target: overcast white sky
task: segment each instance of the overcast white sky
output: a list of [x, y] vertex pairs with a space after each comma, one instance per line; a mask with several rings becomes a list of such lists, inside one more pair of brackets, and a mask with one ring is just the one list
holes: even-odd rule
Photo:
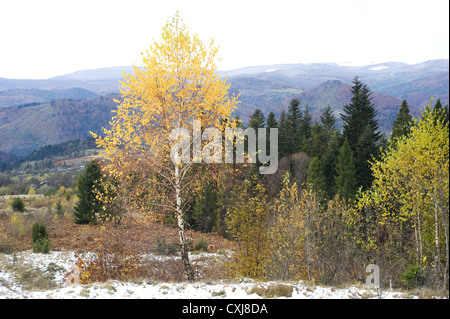
[[274, 1], [228, 0], [183, 0], [142, 1], [138, 0], [13, 0], [0, 0], [0, 78], [47, 78], [80, 70], [105, 67], [141, 64], [141, 52], [146, 50], [154, 39], [158, 40], [162, 26], [178, 12], [192, 33], [197, 33], [204, 41], [213, 38], [219, 47], [219, 55], [223, 61], [217, 66], [221, 71], [255, 65], [326, 62], [367, 64], [373, 62], [399, 61], [409, 63], [417, 63], [429, 60], [449, 57], [449, 0], [278, 0]]

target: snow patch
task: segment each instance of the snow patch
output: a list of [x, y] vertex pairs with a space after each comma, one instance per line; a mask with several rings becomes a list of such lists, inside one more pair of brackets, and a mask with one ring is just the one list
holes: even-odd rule
[[387, 69], [390, 67], [386, 66], [378, 66], [370, 68], [369, 69], [369, 70], [378, 71], [385, 69]]
[[267, 72], [273, 72], [279, 69], [275, 68], [272, 68], [271, 69], [267, 69], [265, 72], [269, 73]]
[[[229, 280], [216, 282], [173, 283], [159, 282], [146, 282], [138, 283], [114, 281], [84, 285], [75, 284], [67, 286], [64, 282], [64, 274], [74, 267], [75, 260], [73, 252], [62, 252], [52, 251], [47, 254], [39, 254], [26, 251], [18, 253], [17, 262], [21, 265], [37, 269], [46, 272], [50, 265], [57, 265], [61, 270], [53, 277], [59, 288], [43, 291], [28, 291], [18, 285], [11, 270], [12, 261], [12, 255], [0, 254], [0, 299], [21, 299], [25, 298], [36, 299], [146, 299], [154, 298], [161, 299], [209, 299], [213, 298], [226, 299], [259, 299], [264, 297], [257, 294], [251, 288], [258, 287], [266, 288], [272, 285], [284, 284], [292, 287], [292, 296], [279, 298], [302, 299], [322, 299], [383, 298], [387, 299], [398, 298], [417, 298], [417, 296], [408, 295], [398, 292], [387, 290], [380, 293], [376, 291], [359, 287], [337, 288], [306, 285], [303, 281], [293, 282], [260, 282], [246, 278], [239, 281], [231, 282]], [[218, 258], [217, 254], [202, 253], [197, 255], [192, 255], [193, 259], [204, 257]], [[157, 256], [152, 254], [146, 257], [164, 260], [167, 256]]]

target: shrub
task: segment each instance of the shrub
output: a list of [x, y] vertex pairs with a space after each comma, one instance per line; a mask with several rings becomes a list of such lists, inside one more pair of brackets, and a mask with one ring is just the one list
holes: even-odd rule
[[208, 245], [209, 246], [205, 238], [202, 236], [196, 244], [195, 247], [195, 249], [199, 251], [204, 251], [205, 253], [208, 249]]
[[425, 269], [420, 266], [412, 266], [407, 269], [406, 270], [401, 276], [402, 279], [409, 288], [421, 287], [425, 284], [427, 277], [425, 273]]
[[38, 222], [34, 222], [32, 226], [32, 246], [33, 252], [48, 253], [50, 249], [50, 242], [47, 230], [45, 225]]
[[17, 197], [15, 198], [14, 198], [12, 203], [11, 205], [14, 212], [24, 212], [25, 210], [25, 205], [22, 199]]
[[14, 213], [11, 215], [10, 222], [10, 229], [11, 233], [14, 237], [18, 239], [24, 236], [25, 234], [25, 222], [24, 218], [22, 214]]
[[134, 252], [127, 250], [120, 244], [114, 244], [109, 247], [105, 247], [95, 254], [89, 257], [75, 254], [77, 268], [78, 266], [80, 278], [79, 279], [81, 284], [96, 282], [104, 282], [108, 280], [127, 280], [139, 278], [142, 272], [141, 267], [142, 262], [140, 256]]
[[64, 213], [63, 208], [61, 202], [61, 200], [59, 200], [55, 203], [55, 207], [57, 215], [62, 215]]
[[155, 251], [157, 254], [166, 255], [175, 255], [178, 251], [178, 244], [174, 242], [167, 244], [164, 238], [157, 237], [156, 240]]
[[55, 187], [51, 186], [50, 186], [44, 190], [43, 195], [47, 197], [49, 197], [53, 196], [57, 194], [57, 189]]
[[255, 293], [264, 298], [288, 297], [292, 297], [293, 288], [291, 285], [287, 285], [278, 283], [274, 284], [270, 284], [270, 285], [266, 287], [258, 286], [254, 286], [250, 291], [250, 293]]
[[14, 249], [13, 248], [12, 241], [4, 225], [0, 223], [0, 253], [12, 253]]

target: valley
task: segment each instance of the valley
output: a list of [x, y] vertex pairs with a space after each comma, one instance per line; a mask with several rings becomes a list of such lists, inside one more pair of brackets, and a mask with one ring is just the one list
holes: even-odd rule
[[[265, 115], [272, 111], [277, 118], [283, 109], [287, 109], [290, 101], [295, 98], [299, 100], [301, 107], [307, 105], [313, 120], [318, 120], [321, 112], [326, 105], [330, 105], [337, 119], [336, 127], [341, 127], [342, 123], [340, 116], [343, 106], [350, 102], [351, 94], [351, 82], [355, 76], [368, 84], [381, 130], [389, 136], [393, 121], [403, 99], [407, 100], [412, 115], [417, 117], [432, 97], [434, 102], [439, 98], [444, 106], [448, 103], [449, 81], [449, 60], [435, 60], [413, 65], [398, 63], [388, 63], [358, 67], [333, 64], [303, 64], [260, 66], [228, 71], [218, 71], [230, 84], [230, 94], [240, 94], [240, 103], [234, 114], [246, 123], [256, 109], [261, 109]], [[24, 157], [40, 147], [72, 140], [88, 138], [90, 131], [100, 135], [103, 127], [107, 128], [112, 115], [110, 111], [116, 107], [115, 99], [120, 99], [119, 88], [124, 72], [129, 73], [133, 72], [131, 67], [115, 67], [81, 71], [44, 80], [26, 80], [0, 79], [0, 152], [11, 154], [20, 157]]]

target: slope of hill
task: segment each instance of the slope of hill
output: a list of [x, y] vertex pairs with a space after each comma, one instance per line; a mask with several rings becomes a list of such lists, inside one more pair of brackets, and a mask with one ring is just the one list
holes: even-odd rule
[[54, 144], [70, 140], [87, 138], [89, 131], [100, 133], [103, 127], [108, 127], [112, 115], [111, 112], [116, 103], [112, 100], [118, 96], [111, 95], [95, 97], [89, 100], [60, 99], [47, 103], [34, 106], [20, 108], [16, 107], [0, 109], [0, 150], [6, 153], [11, 153], [21, 157], [25, 156], [40, 147], [45, 145]]
[[30, 89], [13, 89], [5, 91], [0, 91], [0, 108], [5, 107], [16, 106], [30, 104], [40, 104], [49, 102], [55, 99], [67, 98], [70, 99], [89, 99], [99, 95], [95, 93], [81, 88], [75, 88], [63, 89], [59, 89], [43, 90], [34, 88]]
[[440, 98], [442, 103], [448, 104], [449, 82], [449, 60], [434, 60], [412, 65], [394, 62], [365, 66], [342, 66], [330, 63], [310, 64], [281, 65], [247, 68], [233, 71], [227, 74], [231, 83], [242, 77], [247, 77], [250, 73], [252, 78], [280, 83], [302, 89], [310, 89], [319, 85], [324, 82], [337, 80], [346, 83], [350, 83], [357, 76], [375, 92], [407, 100], [412, 107], [423, 107], [433, 95], [435, 99]]
[[[302, 106], [308, 105], [314, 119], [317, 119], [323, 107], [329, 104], [334, 111], [339, 124], [339, 114], [345, 104], [349, 104], [351, 81], [357, 76], [370, 87], [381, 130], [389, 131], [402, 99], [406, 99], [413, 114], [418, 115], [431, 97], [440, 98], [443, 105], [448, 104], [449, 78], [448, 72], [449, 60], [435, 60], [413, 65], [395, 62], [364, 66], [343, 66], [330, 63], [257, 66], [225, 72], [217, 72], [223, 76], [227, 76], [231, 93], [241, 93], [237, 113], [245, 123], [257, 107], [267, 114], [271, 110], [278, 116], [282, 109], [286, 109], [293, 98], [297, 98]], [[100, 131], [103, 126], [108, 126], [111, 115], [110, 111], [116, 105], [113, 101], [114, 95], [94, 96], [97, 94], [118, 93], [122, 72], [131, 73], [132, 67], [116, 67], [81, 71], [44, 80], [12, 80], [0, 78], [0, 107], [3, 100], [6, 105], [31, 103], [27, 106], [0, 108], [0, 151], [18, 156], [24, 156], [42, 146], [86, 137], [89, 131]], [[58, 97], [69, 97], [72, 99], [58, 99]]]
[[241, 77], [233, 78], [230, 82], [230, 93], [238, 94], [240, 93], [238, 109], [236, 111], [236, 115], [240, 116], [241, 120], [247, 121], [257, 107], [267, 113], [272, 111], [276, 114], [280, 113], [282, 109], [286, 107], [293, 98], [297, 98], [303, 91], [302, 89], [289, 85], [277, 82], [255, 78], [248, 76], [250, 77]]
[[[448, 93], [449, 87], [448, 81], [449, 65], [449, 59], [440, 59], [411, 65], [398, 62], [391, 62], [373, 65], [361, 66], [348, 66], [329, 63], [295, 64], [282, 64], [263, 66], [255, 66], [227, 71], [217, 71], [222, 76], [227, 76], [230, 83], [240, 77], [249, 77], [287, 85], [302, 89], [312, 88], [328, 80], [338, 80], [350, 83], [355, 76], [359, 76], [362, 81], [368, 84], [372, 90], [381, 93], [401, 97], [410, 92], [420, 90], [428, 96]], [[100, 94], [111, 93], [119, 93], [119, 80], [123, 79], [123, 72], [132, 74], [133, 68], [129, 66], [124, 66], [80, 71], [43, 80], [21, 80], [0, 78], [0, 91], [15, 89], [29, 89], [33, 88], [45, 90], [78, 87]], [[416, 86], [419, 82], [428, 83], [424, 86]]]

